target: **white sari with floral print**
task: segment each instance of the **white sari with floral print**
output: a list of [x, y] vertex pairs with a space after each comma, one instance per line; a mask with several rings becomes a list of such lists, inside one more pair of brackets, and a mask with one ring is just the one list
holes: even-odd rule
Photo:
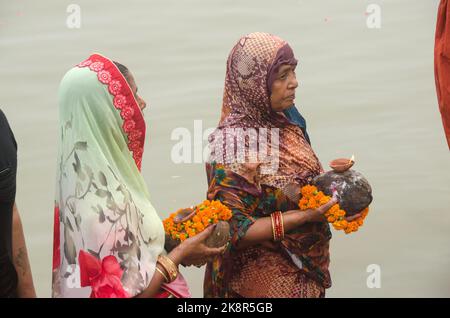
[[149, 285], [155, 270], [157, 256], [164, 252], [164, 231], [162, 223], [151, 203], [148, 191], [140, 171], [145, 135], [145, 123], [142, 113], [126, 80], [112, 61], [97, 53], [67, 72], [60, 85], [59, 92], [60, 136], [55, 207], [54, 251], [53, 260], [53, 297], [132, 297], [142, 292]]

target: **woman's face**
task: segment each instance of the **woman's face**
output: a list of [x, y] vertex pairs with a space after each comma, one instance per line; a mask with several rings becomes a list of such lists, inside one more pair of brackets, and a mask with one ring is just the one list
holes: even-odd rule
[[272, 110], [276, 112], [280, 112], [288, 108], [294, 104], [295, 96], [295, 91], [298, 86], [298, 81], [296, 80], [295, 67], [297, 67], [293, 65], [289, 65], [285, 64], [279, 68], [277, 76], [272, 85], [271, 92], [271, 104]]
[[129, 70], [127, 76], [126, 74], [126, 79], [130, 87], [141, 110], [144, 110], [146, 107], [146, 102], [137, 94], [138, 90], [138, 89], [133, 76], [131, 72]]

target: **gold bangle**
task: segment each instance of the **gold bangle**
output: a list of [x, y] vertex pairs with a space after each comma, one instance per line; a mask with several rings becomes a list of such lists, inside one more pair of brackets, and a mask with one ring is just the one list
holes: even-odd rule
[[165, 280], [166, 283], [169, 283], [169, 280], [166, 274], [156, 266], [156, 270], [162, 275]]
[[165, 269], [169, 276], [169, 282], [172, 282], [177, 278], [178, 274], [178, 268], [170, 258], [166, 256], [160, 255], [157, 262], [158, 263]]

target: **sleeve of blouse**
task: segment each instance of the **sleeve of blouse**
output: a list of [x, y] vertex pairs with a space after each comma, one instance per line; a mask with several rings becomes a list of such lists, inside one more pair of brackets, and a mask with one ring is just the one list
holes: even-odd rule
[[229, 221], [230, 226], [231, 244], [231, 248], [236, 247], [239, 242], [245, 235], [248, 230], [258, 218], [254, 212], [258, 204], [258, 189], [244, 178], [231, 171], [225, 169], [219, 165], [211, 165], [207, 171], [209, 187], [207, 195], [209, 200], [219, 200], [232, 211], [232, 217]]
[[0, 146], [1, 150], [0, 157], [0, 201], [5, 202], [12, 202], [15, 200], [16, 180], [16, 145], [15, 140], [7, 120], [5, 116], [0, 109]]

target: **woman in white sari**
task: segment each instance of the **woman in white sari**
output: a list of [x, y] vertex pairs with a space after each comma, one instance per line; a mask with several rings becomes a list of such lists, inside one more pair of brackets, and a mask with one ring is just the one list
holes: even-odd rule
[[53, 267], [53, 297], [190, 297], [189, 291], [183, 278], [178, 272], [178, 264], [194, 264], [200, 260], [207, 259], [222, 252], [222, 248], [207, 248], [204, 241], [212, 231], [211, 227], [193, 238], [187, 240], [167, 255], [164, 250], [164, 231], [162, 223], [151, 203], [148, 191], [140, 171], [145, 137], [145, 121], [142, 113], [145, 103], [137, 94], [137, 89], [132, 74], [123, 66], [97, 53], [67, 72], [60, 85], [59, 92], [60, 140], [58, 157], [56, 186]]

